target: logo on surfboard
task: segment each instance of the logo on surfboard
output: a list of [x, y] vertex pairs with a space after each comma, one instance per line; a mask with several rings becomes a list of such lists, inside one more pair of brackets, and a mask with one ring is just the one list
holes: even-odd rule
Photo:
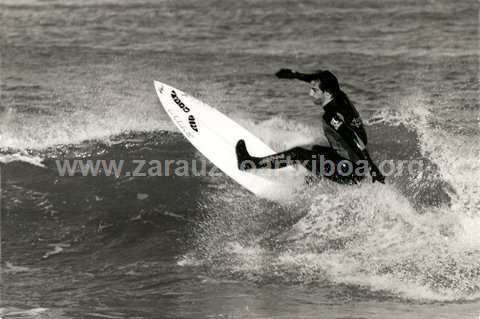
[[186, 113], [188, 113], [190, 110], [180, 99], [177, 95], [175, 91], [173, 89], [171, 92], [171, 96], [175, 103]]
[[195, 119], [193, 115], [189, 115], [189, 118], [188, 116], [190, 126], [194, 131], [198, 132], [198, 129]]

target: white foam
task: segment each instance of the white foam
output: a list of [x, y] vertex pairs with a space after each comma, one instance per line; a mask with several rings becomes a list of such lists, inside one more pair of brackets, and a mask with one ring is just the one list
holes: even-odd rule
[[19, 152], [18, 153], [10, 154], [0, 154], [0, 162], [5, 164], [18, 161], [23, 162], [24, 162], [40, 167], [46, 167], [43, 163], [43, 158], [42, 158], [38, 156], [33, 156], [25, 153]]
[[27, 317], [29, 316], [34, 317], [48, 310], [48, 308], [41, 308], [41, 307], [23, 310], [18, 308], [12, 307], [7, 307], [3, 308], [0, 308], [0, 316], [18, 316]]
[[234, 119], [250, 131], [255, 135], [260, 137], [265, 143], [269, 145], [275, 150], [280, 151], [288, 149], [296, 146], [316, 144], [329, 145], [321, 130], [321, 126], [317, 127], [312, 127], [305, 123], [300, 123], [296, 121], [289, 120], [281, 116], [275, 116], [267, 120], [259, 122], [255, 122], [249, 119], [241, 118]]
[[99, 139], [107, 141], [112, 136], [131, 131], [143, 131], [166, 130], [175, 131], [174, 127], [157, 105], [145, 106], [127, 104], [127, 102], [113, 106], [110, 102], [95, 109], [79, 108], [75, 111], [59, 109], [51, 116], [44, 115], [40, 119], [37, 114], [30, 114], [18, 113], [12, 108], [0, 114], [0, 147], [17, 150], [25, 150], [29, 149], [40, 150], [52, 146], [66, 144], [75, 144], [88, 140]]
[[31, 269], [27, 267], [20, 266], [16, 266], [9, 262], [6, 262], [5, 266], [6, 267], [1, 270], [5, 273], [11, 273], [26, 272], [31, 271]]
[[[352, 237], [357, 239], [335, 255], [336, 266], [321, 264], [338, 282], [366, 285], [373, 290], [380, 289], [394, 292], [408, 298], [442, 300], [474, 299], [480, 296], [480, 286], [475, 271], [480, 265], [480, 209], [480, 173], [479, 150], [471, 136], [456, 135], [450, 134], [433, 124], [437, 121], [421, 97], [414, 95], [404, 99], [399, 112], [391, 117], [384, 113], [383, 122], [394, 125], [403, 124], [417, 132], [420, 142], [419, 146], [423, 156], [427, 157], [437, 165], [442, 178], [453, 188], [451, 206], [431, 207], [420, 212], [416, 211], [397, 190], [390, 187], [375, 190], [373, 185], [365, 184], [355, 192], [343, 191], [329, 197], [317, 197], [310, 213], [295, 226], [301, 234], [299, 245], [321, 245], [313, 234], [324, 234], [329, 240]], [[355, 218], [354, 228], [348, 226], [348, 220]], [[317, 258], [324, 260], [329, 258], [321, 253]]]
[[64, 251], [64, 248], [70, 247], [70, 244], [59, 243], [57, 244], [50, 244], [49, 246], [53, 247], [53, 250], [45, 253], [42, 257], [44, 259], [48, 258], [53, 255], [59, 254]]
[[[383, 291], [406, 299], [447, 301], [458, 300], [472, 300], [480, 297], [480, 289], [477, 271], [480, 266], [479, 207], [479, 154], [471, 137], [451, 134], [437, 129], [436, 120], [422, 98], [414, 95], [407, 97], [394, 115], [389, 112], [378, 113], [371, 123], [383, 123], [389, 125], [404, 125], [418, 134], [420, 153], [437, 165], [442, 179], [453, 188], [451, 205], [421, 207], [421, 211], [393, 185], [383, 185], [367, 182], [354, 186], [345, 186], [324, 182], [307, 191], [303, 199], [310, 204], [309, 212], [293, 226], [276, 237], [283, 245], [278, 256], [272, 256], [273, 252], [258, 246], [259, 236], [243, 241], [238, 240], [227, 246], [220, 248], [226, 270], [245, 273], [249, 276], [270, 276], [274, 274], [284, 279], [304, 282], [329, 280], [337, 283], [359, 285], [374, 291]], [[257, 124], [249, 121], [242, 123], [260, 136], [269, 136], [270, 143], [277, 143], [281, 149], [300, 140], [309, 138], [309, 127], [300, 125], [299, 134], [291, 139], [276, 134], [277, 127], [284, 127], [287, 137], [292, 123], [278, 118]], [[251, 218], [257, 208], [239, 204], [230, 211], [232, 204], [222, 205], [222, 213], [209, 222], [212, 231], [221, 234], [230, 230], [232, 219], [241, 215], [246, 223], [255, 223]], [[252, 224], [253, 229], [266, 226]], [[421, 183], [418, 190], [422, 192]]]

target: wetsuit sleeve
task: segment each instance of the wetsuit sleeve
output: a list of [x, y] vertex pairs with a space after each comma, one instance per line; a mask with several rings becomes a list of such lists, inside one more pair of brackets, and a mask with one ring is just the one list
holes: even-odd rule
[[312, 73], [303, 73], [295, 71], [293, 71], [294, 78], [309, 83], [314, 80], [318, 80], [319, 76], [319, 74], [323, 71], [321, 70], [317, 70], [316, 72]]
[[307, 82], [310, 82], [319, 78], [319, 74], [323, 71], [322, 70], [318, 70], [313, 73], [303, 73], [291, 70], [292, 69], [281, 69], [275, 74], [278, 78], [287, 79], [296, 79]]

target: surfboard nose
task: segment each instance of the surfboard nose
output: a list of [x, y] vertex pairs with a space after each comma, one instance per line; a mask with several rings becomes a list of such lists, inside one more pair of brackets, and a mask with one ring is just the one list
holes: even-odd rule
[[163, 93], [163, 89], [165, 85], [165, 84], [162, 83], [162, 82], [154, 80], [153, 83], [154, 81], [154, 86], [156, 90], [159, 94], [162, 94]]

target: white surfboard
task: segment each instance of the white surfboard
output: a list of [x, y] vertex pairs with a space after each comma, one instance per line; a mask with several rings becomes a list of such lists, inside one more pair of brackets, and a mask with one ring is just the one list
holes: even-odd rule
[[264, 156], [276, 153], [271, 148], [247, 130], [219, 111], [180, 90], [160, 82], [154, 81], [156, 92], [166, 112], [181, 132], [193, 146], [217, 167], [245, 188], [258, 196], [274, 200], [291, 200], [295, 195], [295, 191], [304, 185], [305, 176], [310, 173], [303, 167], [295, 167], [291, 166], [276, 170], [264, 169], [244, 171], [238, 169], [235, 148], [236, 143], [241, 139], [245, 140], [249, 153], [253, 156]]

